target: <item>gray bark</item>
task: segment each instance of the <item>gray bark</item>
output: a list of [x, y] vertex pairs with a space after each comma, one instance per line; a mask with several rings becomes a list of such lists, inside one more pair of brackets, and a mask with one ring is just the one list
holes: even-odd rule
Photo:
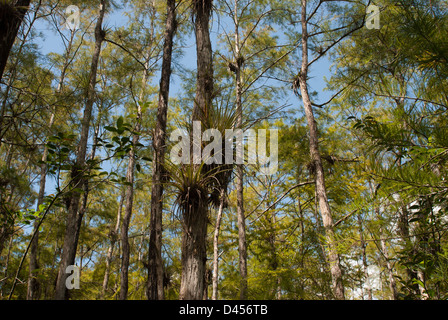
[[[180, 300], [198, 300], [203, 299], [203, 295], [205, 282], [206, 262], [206, 241], [208, 217], [208, 203], [207, 195], [202, 194], [186, 206], [183, 215], [182, 258], [182, 271], [180, 293]], [[213, 94], [213, 67], [212, 50], [209, 29], [209, 25], [212, 9], [212, 0], [194, 0], [193, 5], [194, 21], [196, 42], [197, 58], [197, 79], [196, 96], [193, 109], [192, 121], [200, 120], [202, 116], [207, 117], [209, 108], [211, 107]]]
[[212, 287], [212, 300], [218, 300], [218, 284], [219, 262], [219, 251], [218, 253], [219, 245], [219, 235], [222, 216], [225, 199], [224, 200], [225, 195], [225, 191], [221, 189], [220, 196], [220, 203], [217, 214], [213, 242], [213, 264]]
[[207, 224], [207, 216], [208, 210], [205, 199], [201, 199], [188, 207], [183, 214], [182, 254], [181, 255], [182, 267], [181, 284], [179, 296], [180, 300], [199, 300], [203, 299], [206, 267], [206, 246]]
[[[247, 298], [247, 253], [246, 232], [244, 206], [244, 170], [242, 164], [236, 164], [236, 182], [237, 204], [238, 241], [240, 278], [240, 299], [243, 300]], [[239, 27], [239, 23], [237, 13], [237, 1], [235, 1], [234, 20], [235, 28], [235, 32], [234, 36], [235, 40], [235, 55], [236, 61], [233, 63], [236, 68], [235, 72], [236, 82], [236, 109], [237, 115], [236, 126], [239, 130], [242, 126], [242, 87], [241, 74], [242, 60], [240, 56]]]
[[397, 289], [396, 282], [393, 272], [393, 268], [389, 258], [388, 250], [384, 239], [380, 239], [381, 250], [385, 260], [386, 267], [388, 272], [389, 284], [390, 289], [392, 293], [392, 300], [398, 300], [398, 293]]
[[[371, 287], [370, 280], [368, 272], [368, 266], [367, 262], [366, 247], [367, 245], [364, 239], [362, 223], [362, 218], [360, 214], [358, 214], [358, 223], [360, 236], [361, 246], [362, 255], [363, 269], [364, 274], [366, 283], [367, 298], [368, 300], [372, 300], [373, 299], [372, 294], [372, 289]], [[362, 298], [364, 301], [364, 290], [362, 290], [363, 294]]]
[[339, 300], [345, 299], [344, 288], [342, 278], [342, 271], [340, 265], [340, 258], [338, 253], [334, 230], [334, 224], [333, 219], [328, 201], [325, 183], [325, 177], [322, 163], [322, 159], [319, 152], [317, 127], [314, 116], [311, 101], [309, 94], [307, 85], [308, 71], [308, 39], [306, 6], [307, 0], [302, 0], [301, 3], [302, 49], [302, 63], [300, 75], [297, 80], [299, 84], [307, 121], [309, 130], [310, 150], [310, 154], [315, 173], [315, 185], [317, 198], [325, 232], [328, 249], [328, 257], [330, 265], [330, 271], [332, 278], [332, 282], [334, 297]]
[[122, 193], [120, 201], [115, 226], [110, 235], [110, 246], [109, 246], [106, 258], [106, 265], [105, 272], [103, 280], [102, 289], [102, 298], [104, 298], [105, 297], [108, 286], [111, 264], [112, 261], [115, 244], [118, 238], [118, 235], [120, 228], [121, 217], [123, 204], [124, 202], [125, 192]]
[[[130, 248], [128, 236], [129, 226], [131, 221], [134, 195], [134, 190], [135, 170], [136, 160], [135, 147], [139, 141], [139, 135], [135, 134], [132, 138], [133, 146], [129, 152], [129, 158], [126, 178], [127, 184], [125, 194], [125, 209], [120, 233], [122, 248], [122, 260], [120, 280], [121, 285], [119, 297], [121, 301], [127, 299], [128, 287], [128, 272], [130, 260]], [[148, 69], [149, 65], [149, 54], [147, 55], [145, 66], [144, 75], [142, 79], [142, 90], [140, 94], [139, 101], [142, 101], [144, 94], [144, 89], [149, 77], [149, 73]], [[136, 124], [134, 130], [139, 132], [141, 128], [141, 124], [142, 112], [140, 104], [137, 105], [137, 115]]]
[[[133, 205], [134, 183], [135, 159], [135, 152], [133, 147], [129, 154], [129, 159], [126, 177], [126, 181], [130, 184], [126, 186], [125, 199], [125, 210], [121, 227], [120, 235], [121, 239], [122, 251], [122, 258], [120, 278], [120, 287], [119, 300], [126, 300], [128, 291], [128, 272], [130, 257], [130, 246], [128, 238], [128, 234], [131, 218]], [[138, 138], [134, 136], [132, 141], [137, 142]]]
[[163, 264], [161, 251], [162, 245], [162, 230], [163, 196], [164, 188], [163, 184], [166, 179], [166, 174], [163, 165], [165, 154], [165, 150], [168, 102], [169, 95], [173, 41], [176, 29], [176, 0], [167, 0], [167, 17], [164, 37], [162, 71], [160, 83], [157, 119], [154, 135], [154, 155], [153, 164], [154, 168], [152, 181], [151, 200], [150, 236], [149, 243], [148, 268], [148, 283], [146, 295], [149, 300], [164, 300], [163, 279]]

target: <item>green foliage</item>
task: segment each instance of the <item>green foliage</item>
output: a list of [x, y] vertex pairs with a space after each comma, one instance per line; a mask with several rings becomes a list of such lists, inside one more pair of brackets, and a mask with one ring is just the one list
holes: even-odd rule
[[[66, 230], [67, 200], [71, 192], [79, 191], [85, 204], [75, 263], [81, 267], [81, 289], [70, 291], [70, 299], [118, 299], [120, 283], [121, 250], [115, 230], [118, 218], [123, 219], [128, 159], [135, 156], [132, 217], [129, 229], [130, 258], [128, 299], [145, 299], [147, 271], [154, 127], [157, 119], [157, 102], [166, 11], [166, 1], [111, 1], [105, 26], [106, 40], [102, 45], [86, 159], [81, 172], [86, 183], [82, 187], [71, 184], [89, 82], [94, 36], [93, 32], [99, 1], [51, 1], [51, 10], [33, 4], [14, 44], [0, 87], [0, 297], [7, 298], [15, 280], [17, 284], [11, 299], [26, 299], [29, 259], [25, 259], [18, 276], [14, 278], [33, 233], [33, 224], [40, 221], [37, 276], [39, 299], [52, 299]], [[448, 17], [446, 0], [383, 0], [374, 2], [380, 7], [381, 29], [375, 30], [364, 28], [366, 1], [307, 1], [309, 44], [310, 75], [307, 84], [312, 95], [328, 200], [331, 210], [346, 295], [350, 299], [368, 299], [369, 288], [374, 299], [448, 299], [448, 200], [448, 113], [448, 44], [446, 40]], [[279, 170], [274, 176], [261, 176], [256, 165], [244, 165], [244, 203], [248, 257], [248, 299], [333, 299], [326, 238], [313, 183], [315, 172], [309, 150], [308, 130], [302, 110], [292, 89], [302, 59], [298, 55], [301, 42], [300, 0], [248, 1], [215, 1], [213, 11], [216, 20], [211, 24], [215, 80], [212, 105], [201, 115], [202, 131], [211, 128], [223, 131], [237, 127], [236, 70], [240, 68], [240, 89], [243, 113], [242, 129], [279, 129]], [[169, 178], [164, 192], [162, 256], [166, 299], [178, 299], [181, 277], [181, 243], [183, 228], [180, 215], [201, 200], [208, 208], [207, 268], [211, 269], [212, 237], [221, 188], [227, 191], [219, 238], [219, 299], [238, 299], [240, 286], [236, 190], [232, 165], [174, 165], [167, 158], [164, 167]], [[168, 116], [168, 133], [181, 127], [191, 134], [191, 108], [194, 102], [196, 76], [190, 1], [177, 2], [177, 23]], [[63, 28], [68, 4], [78, 5], [82, 11], [80, 29], [73, 33]], [[36, 208], [41, 171], [47, 176], [43, 204]], [[328, 95], [313, 86], [330, 73], [327, 83], [331, 101], [319, 100]], [[332, 68], [322, 70], [319, 57], [327, 58]], [[103, 293], [103, 283], [107, 269], [110, 277]], [[50, 49], [50, 37], [58, 44]], [[173, 145], [167, 141], [167, 155]]]

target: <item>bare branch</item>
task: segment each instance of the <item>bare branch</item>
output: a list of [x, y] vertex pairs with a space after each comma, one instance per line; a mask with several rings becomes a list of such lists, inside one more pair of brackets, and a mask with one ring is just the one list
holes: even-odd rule
[[[297, 188], [306, 185], [313, 184], [316, 182], [312, 181], [306, 181], [308, 182], [303, 182], [295, 185], [290, 188], [281, 196], [266, 209], [257, 216], [256, 221], [261, 216], [272, 208], [280, 202], [284, 198], [293, 190]], [[256, 209], [250, 213], [247, 217], [255, 211]]]

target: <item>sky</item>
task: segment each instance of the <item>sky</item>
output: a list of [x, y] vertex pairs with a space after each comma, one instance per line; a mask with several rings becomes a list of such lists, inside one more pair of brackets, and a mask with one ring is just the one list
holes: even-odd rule
[[[49, 25], [49, 24], [41, 19], [37, 21], [34, 27], [37, 31], [42, 32], [44, 38], [36, 38], [35, 40], [39, 46], [41, 51], [44, 55], [53, 52], [62, 53], [64, 49], [60, 36]], [[329, 60], [323, 57], [310, 68], [310, 89], [319, 92], [319, 97], [317, 103], [322, 102], [329, 98], [332, 93], [324, 91], [325, 86], [324, 77], [330, 78], [330, 64]], [[192, 69], [196, 69], [196, 56], [194, 38], [193, 33], [187, 38], [186, 45], [182, 59], [178, 63], [184, 66]], [[106, 15], [104, 23], [108, 28], [114, 28], [126, 25], [129, 19], [121, 13], [127, 9], [125, 8], [120, 10], [116, 10], [111, 14]], [[219, 18], [212, 21], [212, 46], [216, 47], [216, 40], [213, 36], [213, 32], [219, 32], [219, 25], [225, 24], [225, 18]], [[180, 78], [173, 72], [171, 91], [173, 96], [181, 90]], [[87, 13], [80, 11], [80, 19], [86, 16]], [[67, 29], [63, 32], [67, 35]], [[69, 18], [68, 13], [65, 17]], [[298, 65], [297, 61], [294, 65]], [[70, 22], [68, 19], [66, 22]]]

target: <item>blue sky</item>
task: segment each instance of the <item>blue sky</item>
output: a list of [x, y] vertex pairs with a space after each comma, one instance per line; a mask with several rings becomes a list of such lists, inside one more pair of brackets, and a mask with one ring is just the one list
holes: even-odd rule
[[[324, 77], [330, 78], [330, 62], [324, 57], [311, 66], [310, 79], [310, 89], [319, 92], [319, 100], [315, 102], [322, 102], [330, 96], [330, 93], [324, 91], [325, 86]], [[43, 34], [44, 38], [35, 39], [38, 44], [39, 44], [41, 52], [46, 55], [51, 52], [63, 53], [64, 48], [60, 36], [45, 22], [43, 20], [39, 20], [35, 25], [35, 29]], [[190, 69], [195, 69], [196, 65], [196, 54], [193, 33], [187, 39], [187, 45], [184, 49], [184, 55], [181, 61], [178, 61], [178, 63]], [[126, 10], [126, 8], [121, 10], [115, 10], [113, 14], [110, 15], [106, 15], [104, 25], [113, 29], [125, 25], [128, 21], [128, 17], [122, 14], [122, 11]], [[171, 91], [173, 96], [180, 91], [180, 78], [174, 73], [173, 75]], [[216, 18], [212, 26], [215, 32], [218, 31], [218, 24]], [[221, 17], [219, 23], [222, 25], [225, 19]], [[81, 20], [86, 13], [81, 12]], [[66, 29], [63, 34], [68, 35]], [[298, 66], [298, 62], [294, 64]]]

